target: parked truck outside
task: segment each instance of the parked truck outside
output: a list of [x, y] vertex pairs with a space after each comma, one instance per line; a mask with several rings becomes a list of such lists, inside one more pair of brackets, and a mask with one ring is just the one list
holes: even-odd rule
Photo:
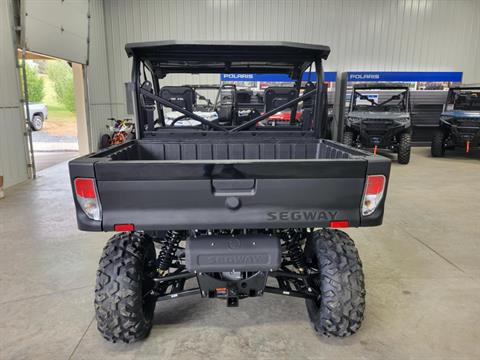
[[[32, 130], [36, 131], [40, 131], [43, 127], [43, 123], [48, 117], [48, 108], [46, 104], [40, 103], [29, 103], [29, 111], [30, 115], [28, 121], [30, 126]], [[25, 114], [27, 114], [26, 105], [24, 105]]]

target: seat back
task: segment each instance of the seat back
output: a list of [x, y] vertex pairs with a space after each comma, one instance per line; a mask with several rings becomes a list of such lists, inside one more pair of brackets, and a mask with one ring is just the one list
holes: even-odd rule
[[[155, 105], [155, 101], [149, 97], [148, 97], [143, 94], [140, 95], [141, 110], [146, 121], [147, 125], [147, 130], [151, 132], [154, 128], [154, 117]], [[148, 80], [141, 84], [141, 88], [147, 91], [152, 94], [154, 94], [152, 84]]]
[[172, 103], [185, 109], [191, 112], [193, 111], [194, 104], [196, 103], [196, 96], [195, 92], [191, 87], [187, 86], [163, 86], [160, 91], [160, 97], [164, 98]]
[[[265, 106], [264, 110], [267, 112], [284, 104], [298, 97], [298, 93], [296, 89], [291, 87], [269, 87], [265, 89], [265, 93], [264, 97], [265, 101]], [[285, 111], [289, 109], [285, 109]]]
[[217, 110], [219, 117], [219, 121], [220, 125], [224, 125], [229, 126], [235, 123], [236, 118], [235, 114], [236, 110], [237, 91], [235, 85], [227, 84], [223, 84], [220, 90], [220, 100], [218, 105]]
[[[313, 108], [313, 107], [315, 100], [315, 95], [312, 96], [308, 98], [303, 101], [303, 108]], [[307, 82], [305, 86], [303, 94], [305, 94], [313, 90], [315, 90], [316, 87], [314, 83], [310, 82]]]
[[246, 104], [251, 102], [251, 99], [253, 92], [249, 90], [243, 89], [239, 89], [241, 90], [237, 90], [236, 95], [236, 100], [237, 104]]

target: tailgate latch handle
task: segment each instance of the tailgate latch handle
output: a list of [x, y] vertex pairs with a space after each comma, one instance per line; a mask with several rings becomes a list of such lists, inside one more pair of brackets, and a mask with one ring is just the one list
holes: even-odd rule
[[212, 191], [215, 196], [251, 196], [255, 195], [256, 189], [256, 179], [214, 179], [211, 181], [212, 185]]

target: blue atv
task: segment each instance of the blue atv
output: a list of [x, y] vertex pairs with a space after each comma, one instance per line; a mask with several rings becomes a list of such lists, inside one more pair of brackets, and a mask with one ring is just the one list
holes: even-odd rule
[[446, 149], [454, 149], [458, 146], [464, 147], [467, 154], [472, 147], [476, 147], [480, 145], [480, 85], [473, 86], [471, 85], [461, 85], [461, 86], [450, 87], [440, 120], [439, 127], [433, 134], [431, 148], [431, 153], [433, 157], [444, 157]]

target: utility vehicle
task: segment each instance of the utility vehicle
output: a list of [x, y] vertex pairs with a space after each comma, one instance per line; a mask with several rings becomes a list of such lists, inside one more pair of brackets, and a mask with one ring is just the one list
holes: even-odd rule
[[412, 124], [410, 114], [410, 98], [409, 89], [406, 85], [382, 83], [368, 83], [355, 85], [352, 90], [349, 111], [345, 121], [345, 129], [342, 142], [347, 145], [374, 149], [374, 154], [379, 149], [386, 149], [398, 153], [398, 163], [403, 164], [408, 164], [410, 160]]
[[[156, 303], [188, 296], [223, 299], [228, 306], [238, 306], [241, 299], [270, 293], [305, 299], [308, 313], [315, 330], [322, 334], [343, 337], [355, 333], [361, 325], [365, 307], [365, 288], [361, 261], [352, 239], [338, 228], [381, 225], [390, 167], [389, 159], [322, 138], [326, 119], [326, 87], [323, 81], [322, 61], [331, 51], [326, 46], [281, 42], [193, 42], [162, 41], [126, 45], [127, 54], [131, 57], [136, 119], [137, 139], [70, 161], [69, 166], [79, 230], [118, 232], [107, 242], [100, 260], [95, 291], [95, 309], [98, 329], [108, 341], [134, 342], [149, 335]], [[240, 123], [221, 125], [203, 118], [187, 109], [189, 98], [177, 96], [175, 102], [162, 97], [161, 80], [179, 73], [288, 73], [295, 81], [296, 97], [280, 104], [261, 115], [256, 114]], [[256, 127], [255, 124], [287, 108], [291, 109], [293, 119], [299, 102], [303, 102], [301, 126]], [[169, 108], [199, 122], [199, 126], [155, 126], [156, 121], [163, 125], [163, 108]], [[313, 63], [316, 69], [318, 81], [313, 88], [300, 94], [301, 74]]]
[[465, 147], [467, 154], [472, 147], [480, 146], [480, 85], [459, 85], [449, 89], [445, 105], [439, 121], [439, 127], [434, 133], [432, 138], [431, 151], [432, 156], [437, 157], [443, 157], [445, 153], [445, 149], [454, 149], [458, 146]]

